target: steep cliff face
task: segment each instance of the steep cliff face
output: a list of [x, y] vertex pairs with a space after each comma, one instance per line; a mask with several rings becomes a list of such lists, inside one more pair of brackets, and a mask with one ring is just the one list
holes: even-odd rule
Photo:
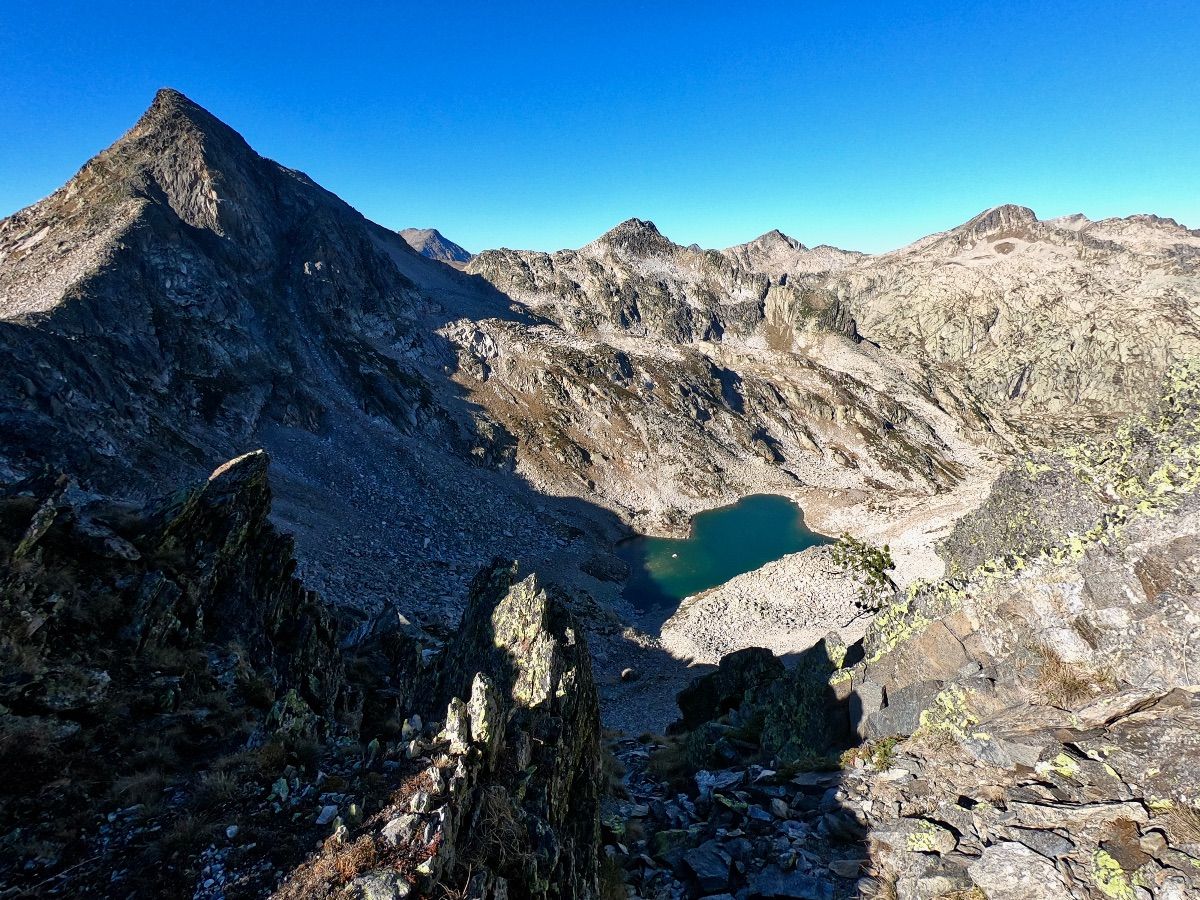
[[[809, 251], [779, 235], [788, 252], [782, 255], [777, 246], [765, 247], [766, 238], [722, 252], [681, 247], [663, 236], [652, 222], [634, 218], [624, 222], [578, 250], [563, 250], [552, 254], [509, 250], [489, 250], [474, 258], [467, 270], [481, 275], [509, 295], [550, 316], [569, 331], [614, 330], [662, 339], [674, 344], [718, 340], [726, 335], [747, 337], [765, 322], [767, 299], [776, 294], [801, 297], [800, 289], [782, 278], [781, 255], [795, 270], [790, 275], [836, 268], [844, 261], [842, 251]], [[814, 316], [826, 308], [823, 299], [815, 296], [806, 298]]]
[[534, 328], [491, 320], [456, 323], [445, 332], [460, 349], [459, 382], [518, 438], [517, 465], [534, 483], [572, 492], [585, 488], [647, 528], [668, 526], [680, 514], [763, 489], [789, 493], [815, 487], [844, 492], [865, 489], [890, 497], [944, 492], [986, 466], [984, 448], [1004, 449], [1003, 427], [952, 376], [934, 377], [858, 342], [856, 325], [836, 296], [818, 288], [821, 278], [862, 256], [822, 247], [812, 251], [776, 232], [727, 251], [702, 251], [673, 244], [649, 222], [632, 218], [579, 250], [551, 254], [504, 250], [481, 253], [467, 267], [550, 320]]
[[894, 352], [919, 355], [935, 364], [960, 371], [977, 395], [1019, 420], [1036, 436], [1059, 426], [1098, 433], [1151, 401], [1171, 362], [1195, 354], [1200, 343], [1195, 303], [1200, 293], [1200, 235], [1169, 219], [1141, 216], [1092, 222], [1081, 215], [1042, 221], [1024, 207], [1004, 206], [987, 211], [955, 229], [921, 239], [909, 247], [867, 259], [837, 274], [826, 286], [849, 305], [863, 334]]
[[551, 596], [534, 575], [518, 581], [516, 566], [498, 561], [475, 580], [461, 628], [430, 673], [425, 708], [443, 724], [422, 734], [414, 729], [405, 753], [413, 773], [379, 812], [357, 828], [334, 833], [320, 852], [299, 868], [275, 894], [278, 898], [457, 896], [594, 900], [598, 895], [600, 768], [599, 713], [586, 641], [560, 597]]
[[[121, 502], [83, 491], [68, 477], [34, 479], [7, 489], [2, 500], [4, 576], [0, 586], [0, 631], [3, 635], [2, 748], [6, 773], [0, 808], [8, 850], [0, 880], [12, 887], [83, 885], [93, 878], [118, 877], [117, 858], [127, 854], [125, 876], [132, 890], [146, 890], [146, 877], [133, 873], [133, 862], [165, 861], [178, 846], [183, 880], [201, 847], [183, 845], [216, 829], [211, 817], [197, 823], [195, 836], [161, 831], [161, 817], [205, 815], [240, 791], [231, 770], [224, 770], [220, 798], [196, 772], [241, 747], [252, 749], [260, 762], [277, 757], [279, 771], [301, 742], [325, 741], [338, 727], [354, 730], [361, 715], [361, 695], [348, 683], [335, 627], [327, 608], [293, 576], [292, 543], [267, 524], [270, 501], [265, 454], [253, 453], [224, 465], [203, 485], [160, 507]], [[111, 822], [131, 817], [142, 827], [123, 830], [96, 828], [115, 809]]]
[[0, 223], [0, 300], [6, 358], [3, 421], [16, 439], [3, 447], [8, 468], [19, 472], [44, 460], [85, 472], [100, 482], [120, 476], [149, 478], [179, 464], [202, 465], [205, 457], [245, 441], [265, 422], [321, 430], [333, 415], [376, 414], [402, 425], [428, 400], [411, 371], [386, 350], [415, 339], [419, 297], [403, 266], [418, 267], [418, 258], [400, 238], [376, 227], [302, 175], [257, 156], [236, 133], [178, 93], [164, 90], [133, 129], [52, 196]]

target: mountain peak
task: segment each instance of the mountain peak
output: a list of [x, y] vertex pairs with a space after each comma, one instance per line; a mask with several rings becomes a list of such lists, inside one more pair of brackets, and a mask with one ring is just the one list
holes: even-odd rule
[[157, 91], [151, 104], [126, 137], [137, 137], [152, 132], [159, 132], [169, 135], [177, 135], [182, 132], [200, 133], [206, 137], [231, 140], [244, 147], [249, 148], [238, 133], [207, 110], [176, 89], [165, 87]]
[[158, 90], [152, 103], [150, 109], [157, 109], [161, 110], [188, 107], [201, 108], [180, 91], [170, 87], [163, 87]]
[[1038, 218], [1032, 209], [1014, 204], [1004, 204], [985, 210], [955, 230], [976, 234], [982, 234], [1002, 230], [1027, 227], [1038, 223]]
[[678, 246], [666, 238], [652, 221], [635, 218], [630, 218], [617, 225], [592, 243], [601, 244], [642, 254], [658, 251], [676, 250]]
[[472, 259], [473, 254], [448, 239], [435, 228], [404, 228], [398, 234], [418, 253], [428, 258], [450, 263], [466, 263]]
[[190, 225], [255, 243], [262, 241], [273, 190], [268, 172], [281, 168], [258, 155], [236, 130], [176, 89], [163, 87], [134, 126], [99, 158], [123, 160], [117, 171], [128, 173], [134, 194], [141, 191], [136, 182], [147, 179], [157, 184], [162, 196], [181, 219]]
[[604, 237], [634, 234], [648, 234], [662, 237], [661, 233], [653, 221], [632, 217], [625, 220], [606, 233]]
[[786, 248], [798, 251], [808, 249], [799, 241], [785, 234], [778, 229], [772, 229], [748, 243], [766, 248]]

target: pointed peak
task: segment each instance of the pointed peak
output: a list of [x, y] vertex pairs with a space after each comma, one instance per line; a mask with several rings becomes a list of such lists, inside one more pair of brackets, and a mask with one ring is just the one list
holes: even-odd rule
[[[171, 209], [187, 224], [239, 239], [257, 241], [262, 238], [262, 208], [271, 202], [270, 195], [261, 193], [263, 172], [279, 168], [260, 157], [237, 131], [177, 90], [160, 88], [150, 106], [131, 129], [95, 160], [119, 158], [118, 177], [126, 181], [126, 189], [135, 195], [144, 192], [146, 181], [156, 182]], [[97, 174], [108, 179], [114, 167], [105, 164]]]
[[602, 237], [632, 234], [649, 234], [662, 236], [656, 225], [652, 221], [631, 217], [608, 231]]
[[957, 228], [956, 231], [978, 234], [1024, 227], [1037, 224], [1039, 220], [1032, 209], [1014, 204], [1004, 204], [984, 211]]
[[167, 86], [158, 90], [153, 101], [134, 127], [133, 134], [149, 131], [161, 131], [167, 133], [177, 133], [181, 131], [194, 131], [210, 137], [219, 135], [225, 138], [234, 138], [239, 145], [245, 143], [239, 134], [214, 115], [179, 91]]
[[646, 253], [657, 251], [677, 249], [677, 245], [662, 235], [653, 221], [631, 218], [624, 221], [601, 236], [592, 243], [622, 248], [637, 253]]
[[404, 228], [399, 233], [406, 243], [423, 256], [445, 262], [467, 263], [472, 257], [471, 253], [447, 238], [437, 228]]
[[783, 246], [795, 250], [803, 250], [807, 249], [801, 242], [785, 234], [778, 229], [773, 229], [756, 238], [749, 243], [766, 247], [776, 247]]
[[171, 87], [163, 87], [158, 90], [152, 103], [150, 109], [157, 109], [161, 110], [185, 107], [194, 107], [198, 106], [181, 92]]

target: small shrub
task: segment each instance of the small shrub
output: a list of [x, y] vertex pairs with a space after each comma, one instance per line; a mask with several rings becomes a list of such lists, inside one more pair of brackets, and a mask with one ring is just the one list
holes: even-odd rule
[[225, 805], [236, 799], [240, 794], [240, 782], [234, 775], [226, 771], [217, 771], [208, 773], [204, 776], [196, 793], [196, 804], [203, 809], [214, 809]]
[[161, 798], [167, 782], [165, 775], [161, 770], [155, 768], [149, 770], [119, 777], [113, 782], [110, 793], [115, 802], [128, 806], [140, 804], [155, 805]]
[[883, 771], [891, 767], [896, 755], [896, 749], [900, 741], [898, 737], [888, 737], [852, 748], [843, 753], [840, 760], [842, 768], [850, 768], [860, 762], [869, 766], [876, 771]]
[[888, 544], [878, 547], [844, 532], [832, 546], [831, 551], [833, 561], [848, 571], [862, 576], [866, 582], [867, 586], [877, 591], [895, 590], [895, 584], [887, 573], [895, 568]]
[[687, 735], [674, 735], [657, 740], [658, 748], [651, 756], [647, 765], [647, 772], [658, 780], [666, 783], [674, 790], [682, 790], [689, 786], [694, 772], [689, 751]]
[[167, 859], [176, 854], [186, 858], [194, 857], [212, 840], [215, 830], [214, 822], [206, 816], [188, 813], [177, 817], [164, 834], [162, 841], [162, 848]]

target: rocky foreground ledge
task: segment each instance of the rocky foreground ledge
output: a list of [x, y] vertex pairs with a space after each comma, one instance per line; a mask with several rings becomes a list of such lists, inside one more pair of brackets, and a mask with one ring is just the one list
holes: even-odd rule
[[271, 527], [267, 455], [257, 451], [220, 467], [205, 484], [159, 505], [124, 503], [84, 492], [68, 477], [42, 477], [15, 485], [0, 496], [0, 622], [4, 668], [0, 686], [0, 886], [9, 895], [393, 898], [409, 896], [487, 896], [587, 898], [596, 896], [600, 790], [599, 715], [586, 642], [562, 600], [508, 563], [496, 562], [476, 579], [458, 635], [444, 647], [398, 622], [384, 623], [354, 648], [341, 647], [342, 624], [295, 577], [291, 541]]

